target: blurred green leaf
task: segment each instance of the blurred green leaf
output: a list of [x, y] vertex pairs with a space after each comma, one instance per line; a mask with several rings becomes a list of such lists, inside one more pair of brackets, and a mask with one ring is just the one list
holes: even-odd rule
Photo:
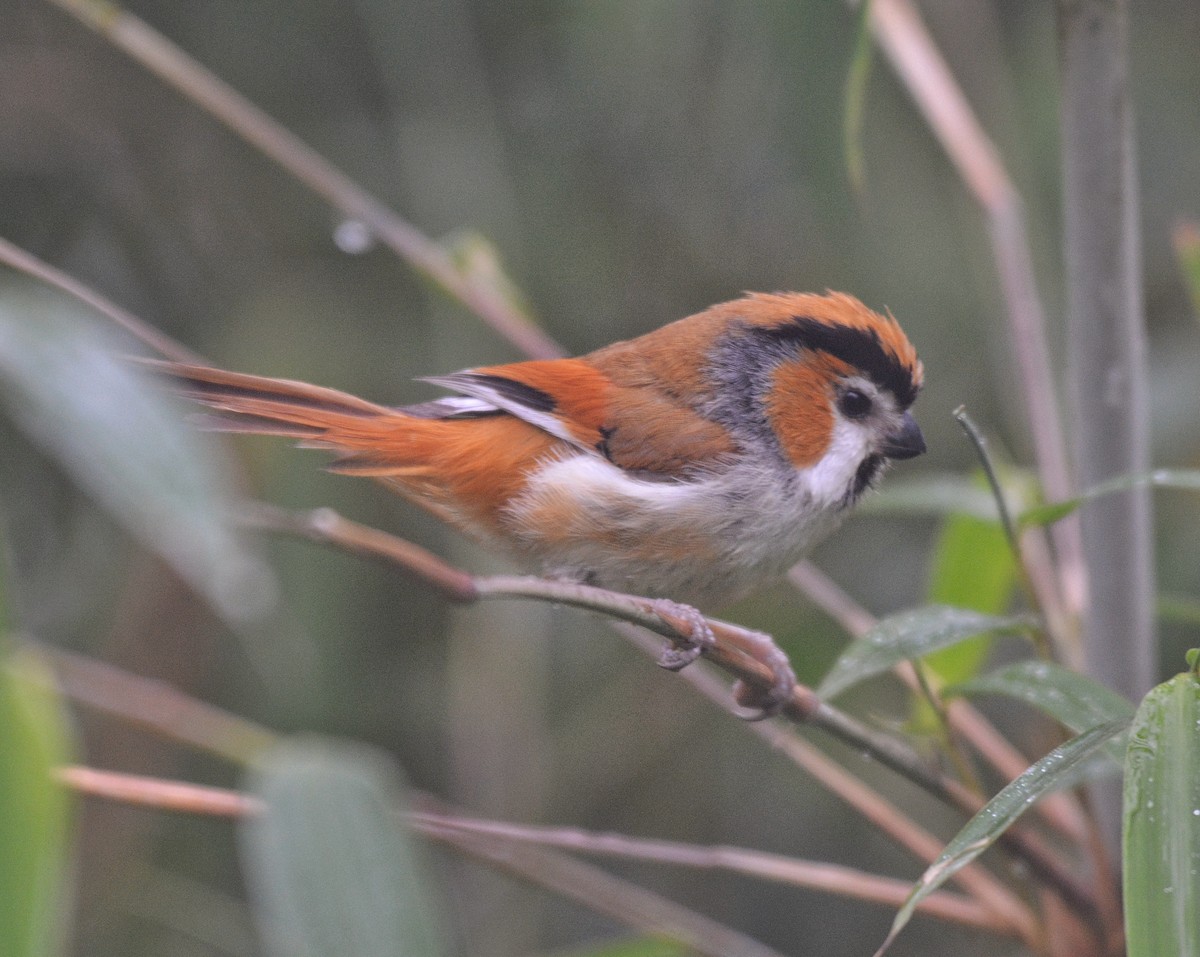
[[60, 951], [66, 911], [63, 878], [66, 860], [70, 804], [66, 790], [53, 778], [54, 770], [70, 761], [71, 749], [67, 720], [47, 668], [29, 651], [10, 653], [0, 666], [0, 954], [13, 957], [48, 957]]
[[1132, 720], [1135, 707], [1124, 697], [1092, 679], [1055, 663], [1030, 660], [1022, 660], [945, 690], [947, 695], [1002, 694], [1040, 709], [1076, 733], [1103, 723], [1120, 720]]
[[[1017, 562], [1002, 527], [996, 521], [984, 521], [969, 515], [953, 515], [945, 522], [935, 546], [928, 598], [930, 603], [970, 609], [987, 614], [999, 615], [1009, 608], [1017, 575]], [[961, 682], [977, 674], [987, 657], [992, 642], [985, 637], [961, 643], [928, 656], [924, 663], [941, 683]]]
[[1128, 957], [1197, 957], [1200, 953], [1200, 805], [1200, 683], [1192, 672], [1181, 674], [1152, 690], [1141, 702], [1131, 728], [1125, 764], [1123, 815], [1123, 860], [1124, 902]]
[[917, 905], [963, 867], [972, 862], [991, 846], [1035, 801], [1050, 792], [1073, 783], [1077, 778], [1077, 768], [1092, 757], [1095, 752], [1127, 728], [1129, 720], [1123, 719], [1092, 728], [1051, 751], [999, 792], [965, 825], [924, 873], [897, 914], [887, 938], [875, 957], [884, 952], [910, 919]]
[[14, 423], [35, 443], [57, 459], [80, 486], [116, 517], [131, 533], [164, 558], [230, 622], [241, 625], [262, 615], [274, 597], [274, 583], [269, 569], [241, 542], [228, 521], [233, 494], [226, 478], [231, 468], [220, 459], [219, 451], [187, 426], [180, 410], [160, 387], [118, 357], [128, 346], [73, 299], [39, 284], [10, 282], [0, 286], [0, 403]]
[[1192, 221], [1185, 221], [1177, 224], [1172, 234], [1172, 242], [1176, 258], [1180, 268], [1185, 287], [1190, 298], [1194, 317], [1200, 321], [1200, 225]]
[[1160, 594], [1157, 603], [1157, 612], [1160, 619], [1178, 624], [1200, 626], [1200, 600], [1192, 596], [1173, 594]]
[[877, 492], [865, 498], [858, 508], [860, 512], [883, 514], [906, 514], [927, 516], [962, 515], [972, 516], [982, 521], [998, 523], [998, 514], [995, 502], [989, 491], [967, 477], [954, 474], [933, 474], [914, 479], [891, 479]]
[[903, 661], [914, 659], [984, 633], [1018, 632], [1033, 626], [1036, 621], [1029, 616], [994, 616], [967, 609], [943, 606], [924, 606], [890, 616], [880, 621], [865, 635], [850, 644], [835, 663], [817, 689], [818, 696], [830, 699], [856, 683], [886, 671]]
[[684, 945], [674, 941], [656, 938], [632, 938], [602, 944], [595, 947], [558, 952], [561, 957], [687, 957], [695, 952]]
[[865, 187], [865, 164], [862, 140], [863, 121], [867, 91], [872, 70], [874, 48], [870, 25], [872, 0], [861, 0], [857, 17], [855, 44], [846, 80], [843, 119], [843, 143], [848, 178], [852, 191], [861, 194]]
[[[944, 694], [972, 696], [983, 694], [1000, 694], [1038, 708], [1074, 732], [1078, 733], [1106, 722], [1133, 719], [1135, 706], [1119, 694], [1085, 676], [1057, 664], [1031, 660], [1023, 660], [946, 689]], [[1109, 749], [1119, 765], [1124, 761], [1124, 742], [1118, 739]]]
[[267, 810], [244, 821], [241, 834], [242, 854], [258, 920], [270, 954], [280, 957], [393, 957], [431, 957], [442, 953], [429, 899], [429, 883], [399, 812], [405, 807], [404, 790], [397, 771], [382, 754], [358, 745], [309, 738], [288, 740], [261, 756], [250, 777], [248, 789], [263, 801]]
[[1121, 476], [1102, 483], [1069, 500], [1032, 507], [1019, 516], [1019, 525], [1050, 525], [1073, 513], [1087, 501], [1109, 494], [1147, 486], [1189, 491], [1200, 491], [1200, 470], [1160, 469], [1153, 472], [1130, 476]]

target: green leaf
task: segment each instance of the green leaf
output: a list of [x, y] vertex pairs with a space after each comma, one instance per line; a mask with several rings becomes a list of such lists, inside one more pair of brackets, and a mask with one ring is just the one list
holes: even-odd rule
[[256, 916], [262, 926], [268, 954], [278, 957], [396, 957], [430, 957], [444, 953], [433, 921], [428, 880], [400, 814], [405, 805], [404, 791], [397, 772], [382, 754], [360, 746], [308, 738], [289, 740], [264, 754], [251, 775], [248, 789], [263, 801], [267, 810], [244, 821], [241, 845]]
[[1200, 953], [1200, 804], [1200, 684], [1191, 672], [1179, 675], [1152, 690], [1141, 702], [1131, 729], [1126, 757], [1123, 810], [1124, 902], [1128, 957], [1197, 957]]
[[1034, 625], [1036, 621], [1028, 616], [998, 616], [985, 614], [968, 609], [943, 606], [923, 606], [882, 619], [865, 635], [851, 643], [835, 663], [816, 691], [821, 697], [830, 698], [862, 680], [886, 671], [903, 661], [914, 659], [984, 633], [1018, 632]]
[[[931, 603], [971, 609], [982, 613], [999, 615], [1009, 608], [1017, 576], [1017, 562], [1003, 529], [998, 523], [959, 514], [946, 520], [935, 548], [928, 599]], [[991, 642], [986, 637], [961, 643], [931, 655], [924, 662], [942, 684], [964, 681], [978, 673], [989, 653]]]
[[66, 862], [70, 803], [65, 789], [53, 778], [54, 770], [70, 761], [71, 750], [67, 721], [47, 668], [30, 652], [19, 652], [8, 656], [0, 666], [0, 954], [16, 957], [48, 957], [60, 951], [65, 908], [63, 876]]
[[1200, 470], [1170, 469], [1161, 469], [1148, 473], [1119, 477], [1103, 482], [1073, 499], [1033, 507], [1022, 513], [1018, 520], [1020, 525], [1050, 525], [1071, 514], [1088, 501], [1106, 495], [1143, 487], [1163, 488], [1188, 491], [1200, 491]]
[[1160, 594], [1157, 603], [1157, 614], [1162, 621], [1191, 626], [1200, 627], [1200, 599], [1189, 595], [1171, 594]]
[[11, 281], [0, 286], [0, 404], [14, 423], [35, 443], [60, 462], [78, 485], [146, 545], [162, 556], [232, 624], [244, 624], [264, 613], [274, 592], [272, 574], [234, 532], [228, 518], [233, 494], [226, 478], [232, 469], [218, 457], [218, 449], [185, 424], [180, 408], [154, 382], [118, 357], [130, 347], [74, 300], [45, 286]]
[[[1001, 694], [1039, 709], [1076, 733], [1110, 721], [1131, 721], [1135, 707], [1121, 695], [1083, 675], [1053, 663], [1029, 660], [1023, 660], [946, 689], [946, 695]], [[1118, 740], [1109, 745], [1112, 756], [1120, 765], [1124, 758], [1124, 741]]]
[[843, 118], [843, 140], [848, 178], [852, 189], [861, 195], [865, 186], [865, 166], [862, 139], [863, 120], [868, 86], [872, 70], [874, 45], [871, 34], [870, 21], [872, 0], [862, 0], [857, 18], [855, 45], [846, 82]]
[[1095, 727], [1056, 748], [1033, 765], [998, 793], [968, 822], [924, 873], [897, 914], [887, 938], [875, 956], [883, 954], [910, 919], [917, 905], [956, 873], [983, 853], [1039, 798], [1076, 780], [1078, 767], [1091, 758], [1094, 753], [1128, 727], [1128, 720], [1118, 720]]
[[1076, 733], [1106, 722], [1133, 719], [1134, 707], [1126, 698], [1090, 678], [1055, 663], [1024, 659], [948, 689], [945, 694], [974, 695], [989, 693], [1002, 694], [1038, 708]]
[[960, 515], [972, 516], [982, 521], [998, 523], [998, 513], [995, 501], [989, 491], [967, 477], [944, 473], [927, 475], [912, 479], [892, 478], [877, 492], [864, 499], [856, 509], [861, 513], [933, 516]]
[[566, 951], [555, 951], [562, 957], [688, 957], [696, 952], [679, 942], [657, 938], [628, 938], [582, 949]]
[[1173, 247], [1185, 286], [1191, 301], [1194, 317], [1200, 321], [1200, 225], [1190, 220], [1178, 223], [1172, 234]]

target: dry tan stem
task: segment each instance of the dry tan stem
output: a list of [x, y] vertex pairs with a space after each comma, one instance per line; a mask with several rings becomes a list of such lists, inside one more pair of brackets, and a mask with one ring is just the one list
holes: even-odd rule
[[95, 709], [119, 716], [125, 721], [238, 763], [245, 762], [274, 744], [278, 737], [263, 726], [192, 698], [164, 682], [134, 675], [103, 662], [47, 645], [38, 644], [38, 652], [50, 660], [59, 686], [66, 695]]
[[[589, 854], [655, 862], [679, 866], [733, 872], [760, 879], [898, 907], [912, 890], [909, 882], [835, 865], [808, 861], [732, 846], [702, 846], [676, 842], [639, 839], [613, 833], [597, 834], [574, 828], [536, 827], [425, 810], [405, 814], [405, 822], [421, 833], [447, 841], [452, 831], [494, 838], [500, 843], [537, 845]], [[167, 811], [239, 818], [263, 812], [263, 801], [232, 790], [79, 766], [67, 766], [57, 770], [57, 778], [70, 789], [84, 795]], [[971, 900], [942, 891], [933, 895], [918, 909], [930, 916], [1003, 934], [1013, 932], [1002, 920]]]
[[[405, 818], [419, 832], [521, 877], [643, 932], [669, 936], [699, 953], [720, 957], [734, 953], [751, 957], [781, 957], [778, 952], [703, 915], [568, 856], [536, 845], [532, 840], [517, 833], [485, 832], [456, 828], [428, 813]], [[82, 794], [164, 810], [241, 818], [265, 810], [261, 800], [228, 790], [75, 766], [60, 769], [57, 776], [66, 785]], [[987, 927], [987, 923], [969, 918], [980, 916], [970, 903], [954, 898], [942, 901], [929, 911], [952, 920]]]
[[79, 793], [124, 803], [177, 812], [218, 816], [241, 817], [261, 812], [263, 806], [261, 801], [231, 790], [78, 766], [67, 766], [57, 770], [57, 777], [65, 785]]
[[[709, 870], [720, 870], [896, 907], [901, 905], [912, 889], [911, 882], [885, 877], [837, 865], [808, 861], [732, 846], [702, 846], [678, 842], [640, 839], [612, 833], [599, 834], [575, 828], [541, 827], [482, 820], [432, 812], [415, 812], [410, 819], [420, 829], [468, 832], [593, 855], [620, 857]], [[930, 896], [938, 899], [924, 913], [946, 920], [1004, 934], [1014, 933], [1005, 922], [975, 902], [961, 896], [944, 892]]]
[[[1005, 302], [1039, 472], [1047, 498], [1055, 501], [1071, 497], [1074, 488], [1052, 369], [1044, 313], [1038, 293], [1021, 199], [994, 146], [982, 128], [910, 0], [874, 0], [870, 13], [876, 39], [985, 215]], [[1072, 519], [1059, 523], [1052, 532], [1058, 553], [1057, 569], [1036, 548], [1025, 557], [1040, 563], [1031, 570], [1031, 578], [1066, 661], [1078, 665], [1078, 632], [1071, 624], [1086, 602], [1086, 578], [1078, 522]]]
[[0, 237], [0, 261], [66, 293], [99, 312], [143, 343], [160, 354], [178, 362], [205, 364], [203, 359], [184, 346], [115, 304], [89, 287], [10, 242]]
[[735, 954], [747, 957], [781, 957], [776, 950], [642, 887], [622, 880], [598, 868], [556, 851], [526, 843], [516, 843], [488, 835], [429, 825], [422, 833], [502, 869], [575, 900], [594, 911], [607, 914], [615, 920], [649, 935], [665, 936], [684, 944], [690, 951], [720, 957]]
[[407, 263], [480, 316], [500, 334], [531, 357], [546, 358], [561, 355], [561, 349], [505, 297], [488, 284], [474, 281], [457, 266], [449, 253], [376, 199], [330, 162], [143, 21], [107, 0], [51, 0], [207, 112], [335, 207], [345, 217], [360, 221]]

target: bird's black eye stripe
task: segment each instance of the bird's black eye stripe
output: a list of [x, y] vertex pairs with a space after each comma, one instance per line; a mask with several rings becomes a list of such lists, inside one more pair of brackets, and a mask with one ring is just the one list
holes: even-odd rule
[[838, 406], [843, 415], [851, 419], [862, 419], [870, 413], [873, 405], [871, 398], [863, 392], [857, 389], [851, 388], [842, 391], [838, 397]]
[[900, 409], [907, 409], [915, 400], [918, 389], [913, 370], [902, 362], [894, 353], [885, 347], [874, 329], [828, 322], [805, 316], [796, 316], [791, 320], [772, 327], [753, 327], [752, 333], [761, 338], [780, 343], [796, 343], [804, 348], [824, 352], [846, 362], [868, 378], [879, 387], [892, 393]]

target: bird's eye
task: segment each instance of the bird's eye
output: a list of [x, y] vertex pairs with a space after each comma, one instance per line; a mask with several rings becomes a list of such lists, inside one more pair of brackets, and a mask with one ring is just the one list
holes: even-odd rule
[[838, 398], [838, 406], [840, 410], [848, 419], [861, 419], [868, 415], [872, 408], [872, 399], [861, 391], [856, 389], [848, 389], [840, 394]]

